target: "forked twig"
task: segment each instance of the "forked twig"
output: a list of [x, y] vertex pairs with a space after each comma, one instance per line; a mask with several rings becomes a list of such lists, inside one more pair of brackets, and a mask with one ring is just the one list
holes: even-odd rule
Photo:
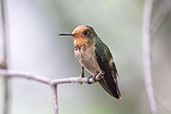
[[[24, 73], [9, 71], [6, 70], [0, 69], [0, 76], [4, 76], [10, 78], [21, 78], [35, 81], [40, 83], [45, 84], [51, 87], [53, 93], [54, 103], [54, 108], [55, 114], [59, 114], [58, 108], [59, 110], [58, 103], [58, 99], [57, 88], [59, 84], [75, 83], [88, 83], [87, 78], [81, 78], [80, 76], [76, 77], [67, 78], [59, 79], [54, 79], [46, 78], [45, 76], [41, 76], [36, 74], [26, 73]], [[104, 73], [102, 72], [101, 72], [96, 76], [96, 80], [98, 81], [102, 78], [103, 78]], [[91, 78], [90, 77], [89, 82], [93, 83], [97, 83]]]

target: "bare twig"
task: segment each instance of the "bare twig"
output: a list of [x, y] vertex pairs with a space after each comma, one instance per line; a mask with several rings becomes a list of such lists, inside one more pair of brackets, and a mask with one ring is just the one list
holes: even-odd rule
[[[45, 84], [51, 87], [53, 93], [54, 103], [54, 108], [55, 114], [59, 114], [58, 109], [59, 109], [58, 106], [58, 102], [57, 87], [59, 84], [74, 83], [88, 83], [87, 80], [87, 78], [82, 78], [81, 76], [69, 78], [58, 79], [54, 79], [46, 78], [43, 76], [38, 75], [29, 73], [24, 73], [16, 72], [0, 69], [0, 76], [2, 76], [10, 78], [20, 78], [32, 80], [40, 83]], [[102, 72], [101, 72], [96, 76], [96, 80], [98, 81], [102, 78], [103, 78], [104, 73]], [[89, 82], [94, 83], [96, 82], [91, 78], [90, 77]]]
[[9, 108], [10, 106], [9, 101], [10, 103], [9, 96], [10, 98], [9, 93], [9, 83], [7, 82], [9, 82], [8, 78], [5, 77], [4, 80], [4, 99], [3, 104], [4, 102], [3, 107], [3, 114], [9, 114]]
[[145, 0], [144, 8], [143, 25], [143, 45], [144, 65], [144, 69], [145, 85], [147, 93], [150, 106], [151, 113], [153, 114], [157, 114], [156, 104], [155, 101], [153, 89], [152, 83], [152, 79], [151, 62], [151, 20], [153, 5], [153, 0]]
[[57, 91], [58, 93], [57, 89], [57, 85], [52, 85], [51, 87], [52, 89], [54, 101], [54, 110], [55, 114], [59, 114], [58, 100], [58, 95]]
[[48, 84], [49, 84], [50, 79], [48, 78], [43, 77], [35, 74], [25, 73], [21, 73], [15, 72], [4, 70], [0, 70], [0, 75], [11, 78], [15, 78], [13, 77], [18, 78], [23, 78], [36, 81], [41, 83]]
[[[1, 0], [1, 15], [2, 25], [3, 41], [4, 42], [3, 45], [3, 60], [0, 66], [2, 67], [0, 68], [7, 69], [8, 69], [7, 56], [8, 44], [7, 29], [7, 1], [5, 0]], [[9, 85], [8, 78], [6, 77], [4, 77], [4, 100], [3, 104], [4, 102], [3, 107], [4, 105], [3, 110], [3, 114], [8, 114], [10, 109], [9, 106], [10, 102], [9, 104]]]
[[[1, 13], [2, 17], [1, 15], [2, 19], [1, 17], [2, 21], [2, 30], [3, 32], [2, 31], [3, 35], [4, 40], [3, 38], [4, 45], [3, 50], [4, 50], [3, 53], [4, 59], [8, 58], [7, 57], [7, 46], [5, 46], [7, 42], [7, 23], [6, 14], [7, 16], [6, 12], [7, 14], [6, 9], [6, 1], [5, 0], [1, 0]], [[5, 59], [4, 61], [6, 61]]]
[[[10, 71], [5, 70], [1, 69], [0, 70], [0, 76], [4, 76], [10, 78], [22, 78], [35, 81], [41, 83], [51, 86], [62, 84], [71, 83], [87, 83], [87, 78], [81, 78], [80, 76], [76, 77], [67, 78], [59, 79], [54, 79], [46, 78], [45, 76], [41, 76], [36, 74], [29, 73], [25, 73]], [[103, 78], [103, 74], [104, 75], [101, 71], [96, 77], [97, 82], [98, 81], [102, 78]], [[90, 77], [89, 82], [94, 83], [96, 82], [91, 78]]]
[[[55, 79], [51, 80], [51, 85], [61, 84], [72, 83], [81, 83], [79, 84], [84, 83], [88, 83], [87, 80], [87, 78], [83, 78], [80, 76], [76, 77], [68, 78], [59, 79]], [[101, 73], [97, 74], [95, 78], [97, 79], [94, 79], [98, 81], [101, 80], [101, 78], [103, 78], [104, 73], [103, 72], [99, 72]], [[90, 83], [95, 83], [95, 82], [91, 77], [89, 80]]]

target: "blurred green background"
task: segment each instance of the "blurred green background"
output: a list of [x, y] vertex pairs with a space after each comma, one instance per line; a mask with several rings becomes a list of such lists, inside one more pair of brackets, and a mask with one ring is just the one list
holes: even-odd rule
[[[93, 27], [98, 35], [109, 47], [113, 55], [119, 74], [119, 86], [122, 96], [122, 100], [117, 100], [108, 95], [98, 84], [89, 85], [85, 84], [81, 85], [77, 84], [70, 84], [60, 85], [58, 93], [59, 97], [59, 110], [60, 114], [150, 114], [149, 106], [147, 96], [145, 91], [143, 73], [142, 46], [142, 28], [143, 0], [87, 0], [81, 1], [77, 0], [8, 0], [9, 38], [10, 36], [9, 45], [9, 65], [11, 70], [21, 72], [31, 72], [49, 77], [50, 78], [62, 78], [79, 76], [81, 67], [80, 65], [74, 56], [73, 43], [73, 39], [70, 37], [59, 37], [57, 33], [66, 32], [70, 32], [77, 26], [81, 24], [89, 25]], [[154, 35], [152, 41], [152, 51], [153, 83], [157, 105], [157, 107], [159, 114], [171, 114], [171, 87], [170, 83], [171, 77], [170, 75], [171, 71], [171, 32], [171, 16], [170, 16], [160, 25], [157, 21], [153, 24], [153, 28], [160, 26], [159, 29]], [[11, 114], [53, 114], [53, 102], [51, 89], [45, 85], [28, 80], [18, 79], [10, 79], [11, 91]], [[3, 89], [2, 79], [0, 76], [0, 113], [2, 113]], [[158, 19], [164, 13], [157, 7], [161, 5], [156, 4], [156, 12], [153, 16], [154, 19]], [[0, 40], [0, 57], [2, 61], [2, 37]], [[163, 9], [166, 5], [162, 5]]]

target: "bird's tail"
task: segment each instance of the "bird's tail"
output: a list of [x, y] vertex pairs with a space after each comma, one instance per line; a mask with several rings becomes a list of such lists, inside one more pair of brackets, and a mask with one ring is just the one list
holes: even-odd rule
[[[99, 82], [100, 84], [104, 89], [107, 93], [114, 97], [118, 99], [121, 99], [121, 95], [120, 91], [118, 87], [117, 80], [113, 79], [112, 80], [106, 79], [108, 80], [104, 79], [106, 77], [104, 75], [104, 78], [102, 78]], [[110, 77], [112, 77], [111, 75]]]

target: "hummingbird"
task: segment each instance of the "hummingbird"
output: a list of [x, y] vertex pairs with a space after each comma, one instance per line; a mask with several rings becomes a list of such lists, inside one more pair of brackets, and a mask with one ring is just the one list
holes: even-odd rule
[[118, 75], [116, 67], [111, 53], [109, 49], [105, 43], [99, 38], [93, 28], [89, 26], [85, 25], [79, 25], [70, 33], [62, 33], [58, 35], [65, 36], [72, 36], [74, 39], [74, 52], [75, 56], [78, 60], [82, 67], [82, 70], [81, 77], [84, 77], [84, 69], [85, 69], [92, 74], [87, 78], [88, 80], [87, 81], [90, 85], [90, 83], [89, 79], [91, 78], [95, 81], [96, 77], [100, 71], [104, 72], [104, 76], [98, 81], [107, 93], [114, 97], [118, 99], [121, 99], [121, 95], [120, 91], [118, 87], [117, 76]]

